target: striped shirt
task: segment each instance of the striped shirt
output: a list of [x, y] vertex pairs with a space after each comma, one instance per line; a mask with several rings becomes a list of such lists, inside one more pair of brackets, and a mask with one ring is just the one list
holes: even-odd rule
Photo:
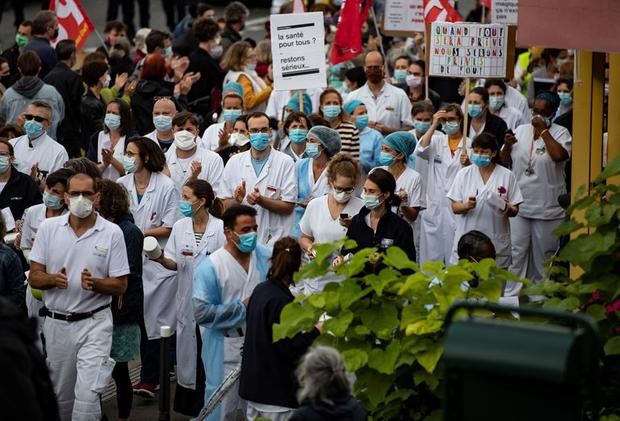
[[347, 153], [353, 158], [359, 161], [360, 153], [359, 130], [351, 123], [342, 121], [338, 126], [334, 128], [340, 135], [341, 139], [341, 151]]

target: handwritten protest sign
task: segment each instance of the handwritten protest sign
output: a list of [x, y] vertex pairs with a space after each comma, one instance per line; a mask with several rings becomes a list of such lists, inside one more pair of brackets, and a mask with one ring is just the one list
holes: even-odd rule
[[324, 88], [326, 84], [324, 32], [324, 22], [322, 13], [306, 13], [271, 15], [270, 19], [272, 35], [271, 39], [272, 47], [274, 85], [276, 90], [290, 90], [314, 88]]
[[491, 19], [492, 23], [495, 23], [507, 25], [517, 25], [518, 21], [518, 0], [492, 0], [491, 15]]
[[430, 40], [430, 54], [429, 75], [434, 76], [476, 78], [505, 78], [506, 70], [508, 39], [508, 31], [506, 26], [494, 24], [488, 25], [465, 23], [455, 23], [433, 22], [429, 36]]
[[415, 32], [423, 32], [425, 29], [423, 0], [386, 0], [383, 26], [383, 33], [387, 35], [396, 36], [406, 36], [411, 35]]

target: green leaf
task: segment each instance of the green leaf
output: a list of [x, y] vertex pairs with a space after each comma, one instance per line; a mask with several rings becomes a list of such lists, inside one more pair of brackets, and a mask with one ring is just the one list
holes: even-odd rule
[[363, 336], [370, 334], [372, 332], [367, 327], [362, 325], [358, 325], [353, 328], [353, 331], [356, 335]]
[[342, 356], [344, 360], [347, 371], [351, 372], [355, 372], [366, 365], [368, 361], [368, 357], [367, 353], [362, 350], [358, 349], [350, 349], [342, 352]]
[[407, 326], [406, 331], [406, 336], [413, 335], [422, 335], [426, 334], [433, 333], [440, 331], [443, 325], [443, 320], [421, 320]]
[[363, 278], [365, 283], [371, 286], [377, 294], [377, 295], [381, 296], [385, 287], [396, 280], [400, 278], [400, 273], [395, 271], [394, 269], [388, 267], [381, 270], [379, 274], [371, 274], [367, 275]]
[[341, 287], [339, 296], [340, 306], [342, 310], [346, 310], [355, 302], [359, 300], [365, 296], [373, 290], [370, 287], [363, 290], [358, 284], [356, 280], [351, 278], [346, 280], [340, 284]]
[[393, 384], [394, 376], [381, 374], [374, 372], [374, 373], [370, 382], [369, 380], [366, 384], [367, 393], [370, 405], [370, 410], [371, 410], [379, 406], [384, 400], [386, 396], [388, 391]]
[[435, 375], [427, 372], [423, 370], [416, 370], [414, 373], [414, 384], [417, 386], [422, 383], [426, 383], [432, 391], [439, 385], [439, 378]]
[[392, 341], [385, 350], [379, 348], [375, 348], [370, 351], [368, 358], [368, 366], [384, 374], [391, 374], [394, 372], [396, 363], [402, 347], [398, 341]]
[[401, 287], [399, 291], [399, 295], [403, 295], [409, 291], [412, 291], [414, 295], [418, 295], [428, 290], [429, 279], [423, 272], [418, 272], [409, 276]]
[[406, 329], [407, 326], [420, 320], [424, 320], [428, 317], [428, 313], [424, 307], [417, 305], [417, 302], [413, 302], [403, 308], [401, 318], [400, 329]]
[[313, 294], [307, 297], [307, 301], [314, 307], [321, 309], [325, 307], [326, 301], [325, 295], [321, 293], [317, 294]]
[[575, 265], [582, 267], [586, 271], [590, 269], [590, 265], [595, 256], [609, 252], [612, 247], [614, 247], [616, 240], [616, 230], [603, 233], [598, 232], [587, 235], [582, 235], [572, 240], [564, 246], [560, 253], [560, 257]]
[[415, 355], [418, 362], [428, 373], [433, 373], [438, 362], [443, 352], [443, 346], [439, 342], [435, 342], [428, 348], [424, 351], [419, 352]]
[[274, 324], [273, 327], [273, 340], [276, 342], [287, 337], [291, 338], [301, 331], [310, 331], [316, 323], [320, 312], [317, 312], [312, 306], [293, 302], [286, 305], [283, 309], [280, 318], [280, 323]]
[[379, 306], [377, 306], [367, 309], [361, 313], [361, 319], [364, 325], [368, 327], [373, 332], [381, 339], [388, 339], [391, 335], [392, 330], [399, 327], [398, 314], [395, 304], [384, 302]]
[[561, 301], [557, 308], [570, 311], [575, 310], [580, 306], [580, 302], [578, 298], [573, 296], [565, 299]]
[[601, 175], [595, 179], [594, 183], [601, 183], [608, 178], [615, 176], [620, 174], [620, 155], [615, 157], [612, 161], [608, 163]]
[[361, 250], [353, 255], [353, 257], [346, 263], [341, 265], [336, 271], [337, 274], [350, 278], [357, 275], [364, 270], [369, 258], [372, 254], [376, 252], [376, 248], [367, 248]]
[[324, 331], [333, 333], [336, 337], [340, 337], [344, 336], [346, 332], [354, 317], [353, 313], [349, 310], [345, 310], [340, 312], [337, 317], [330, 318], [324, 322], [323, 327]]
[[584, 227], [584, 224], [583, 224], [571, 219], [563, 223], [552, 232], [557, 236], [563, 236], [568, 235]]
[[616, 336], [612, 337], [608, 340], [607, 341], [604, 346], [604, 351], [606, 355], [619, 355], [620, 353], [620, 336]]
[[586, 312], [596, 320], [597, 322], [602, 320], [606, 318], [605, 312], [605, 308], [603, 305], [597, 304], [593, 304], [589, 306], [588, 307], [586, 311]]
[[415, 355], [409, 352], [401, 352], [401, 353], [395, 366], [395, 368], [398, 368], [404, 365], [409, 367], [412, 366], [415, 361]]
[[419, 271], [419, 267], [414, 261], [410, 260], [406, 253], [398, 247], [389, 247], [386, 252], [383, 262], [388, 265], [400, 270], [410, 269], [415, 271]]

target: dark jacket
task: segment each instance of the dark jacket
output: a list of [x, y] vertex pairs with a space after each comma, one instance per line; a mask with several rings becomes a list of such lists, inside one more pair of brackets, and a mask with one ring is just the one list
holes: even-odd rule
[[126, 73], [131, 76], [134, 72], [136, 66], [132, 59], [126, 56], [121, 57], [123, 58], [115, 58], [113, 57], [109, 59], [110, 67], [110, 73], [111, 81], [115, 81], [118, 74]]
[[60, 60], [51, 71], [45, 77], [44, 82], [55, 87], [62, 97], [65, 105], [65, 118], [60, 124], [57, 131], [57, 141], [63, 145], [71, 157], [79, 156], [80, 150], [81, 129], [80, 122], [80, 105], [85, 89], [80, 76], [67, 65]]
[[294, 374], [298, 361], [305, 353], [319, 333], [316, 329], [310, 333], [300, 334], [291, 339], [286, 339], [273, 343], [272, 338], [272, 327], [274, 323], [279, 323], [281, 312], [285, 305], [293, 301], [294, 297], [286, 286], [281, 281], [266, 281], [256, 287], [249, 300], [247, 312], [247, 325], [242, 357], [242, 366], [240, 378], [239, 395], [244, 399], [259, 403], [282, 406], [293, 408], [297, 407], [296, 393], [298, 386]]
[[242, 36], [228, 25], [227, 24], [220, 34], [221, 36], [221, 44], [223, 48], [223, 53], [225, 53], [230, 46], [234, 43], [242, 40]]
[[28, 43], [24, 48], [24, 50], [31, 50], [37, 53], [42, 63], [42, 67], [40, 72], [38, 76], [43, 79], [52, 69], [56, 65], [57, 61], [57, 57], [54, 49], [51, 45], [49, 40], [35, 36], [28, 42]]
[[384, 216], [379, 220], [376, 233], [368, 226], [365, 220], [366, 215], [370, 213], [369, 209], [363, 207], [352, 219], [347, 232], [347, 237], [356, 241], [358, 247], [351, 252], [359, 251], [364, 248], [375, 247], [381, 248], [382, 244], [382, 240], [391, 240], [391, 245], [399, 247], [405, 252], [412, 261], [416, 260], [415, 248], [412, 229], [409, 223], [388, 209]]
[[26, 209], [36, 204], [42, 203], [42, 196], [38, 186], [29, 175], [20, 172], [14, 167], [10, 168], [11, 174], [6, 185], [0, 194], [0, 210], [8, 206], [11, 210], [13, 216], [15, 220], [22, 219], [23, 214]]
[[21, 76], [21, 75], [17, 66], [17, 62], [18, 58], [21, 53], [18, 45], [14, 44], [13, 46], [3, 51], [1, 55], [3, 57], [6, 59], [9, 65], [10, 71], [8, 78], [2, 80], [2, 83], [8, 88], [18, 80]]
[[135, 224], [132, 216], [128, 214], [114, 221], [121, 229], [123, 233], [126, 247], [130, 272], [128, 279], [126, 292], [121, 297], [115, 296], [112, 297], [112, 311], [114, 324], [127, 324], [138, 323], [142, 316], [143, 312], [143, 289], [142, 276], [143, 260], [142, 256], [143, 244], [143, 235], [141, 231]]
[[81, 147], [87, 149], [90, 136], [98, 132], [103, 129], [103, 122], [105, 115], [106, 107], [103, 101], [95, 96], [93, 92], [88, 88], [81, 99], [80, 107], [81, 125]]
[[[189, 55], [190, 63], [186, 72], [201, 72], [201, 78], [193, 84], [188, 96], [188, 100], [193, 111], [206, 117], [208, 117], [218, 108], [221, 95], [221, 90], [225, 75], [218, 62], [208, 52], [201, 48], [198, 48]], [[198, 102], [200, 104], [191, 105]]]
[[[498, 144], [500, 150], [503, 145], [506, 132], [508, 129], [506, 122], [502, 118], [492, 114], [487, 111], [487, 115], [485, 125], [483, 131], [484, 132], [492, 134], [496, 137]], [[468, 121], [468, 125], [466, 133], [469, 133], [469, 129], [471, 126], [471, 117]]]
[[338, 398], [332, 398], [334, 401], [334, 405], [330, 405], [320, 402], [308, 401], [304, 401], [300, 407], [294, 412], [289, 421], [363, 421], [367, 419], [366, 413], [360, 403], [351, 396], [345, 396]]
[[155, 101], [155, 97], [169, 97], [176, 103], [177, 111], [181, 111], [187, 108], [187, 98], [184, 94], [176, 98], [174, 96], [174, 83], [170, 82], [149, 80], [141, 80], [138, 84], [136, 91], [131, 100], [132, 118], [135, 123], [135, 129], [141, 135], [145, 135], [151, 132], [155, 129], [152, 121], [153, 117], [153, 106]]
[[12, 302], [20, 309], [25, 311], [25, 293], [26, 291], [24, 270], [20, 260], [15, 252], [8, 246], [0, 241], [0, 295]]

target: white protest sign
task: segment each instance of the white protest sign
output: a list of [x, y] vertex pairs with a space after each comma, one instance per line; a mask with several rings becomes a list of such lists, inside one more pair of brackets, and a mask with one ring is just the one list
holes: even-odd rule
[[277, 91], [326, 87], [326, 82], [324, 32], [324, 24], [323, 13], [319, 12], [271, 15], [271, 36], [273, 64], [274, 86]]
[[492, 0], [491, 15], [491, 19], [492, 23], [502, 24], [507, 25], [512, 25], [516, 26], [518, 23], [518, 4], [519, 0]]
[[423, 0], [386, 0], [383, 27], [384, 34], [404, 34], [414, 32], [424, 32], [425, 28], [424, 17], [424, 9]]
[[430, 76], [488, 78], [504, 78], [506, 74], [507, 49], [508, 41], [508, 31], [506, 26], [494, 24], [487, 25], [468, 23], [457, 23], [433, 22], [430, 35], [430, 54], [429, 72]]

